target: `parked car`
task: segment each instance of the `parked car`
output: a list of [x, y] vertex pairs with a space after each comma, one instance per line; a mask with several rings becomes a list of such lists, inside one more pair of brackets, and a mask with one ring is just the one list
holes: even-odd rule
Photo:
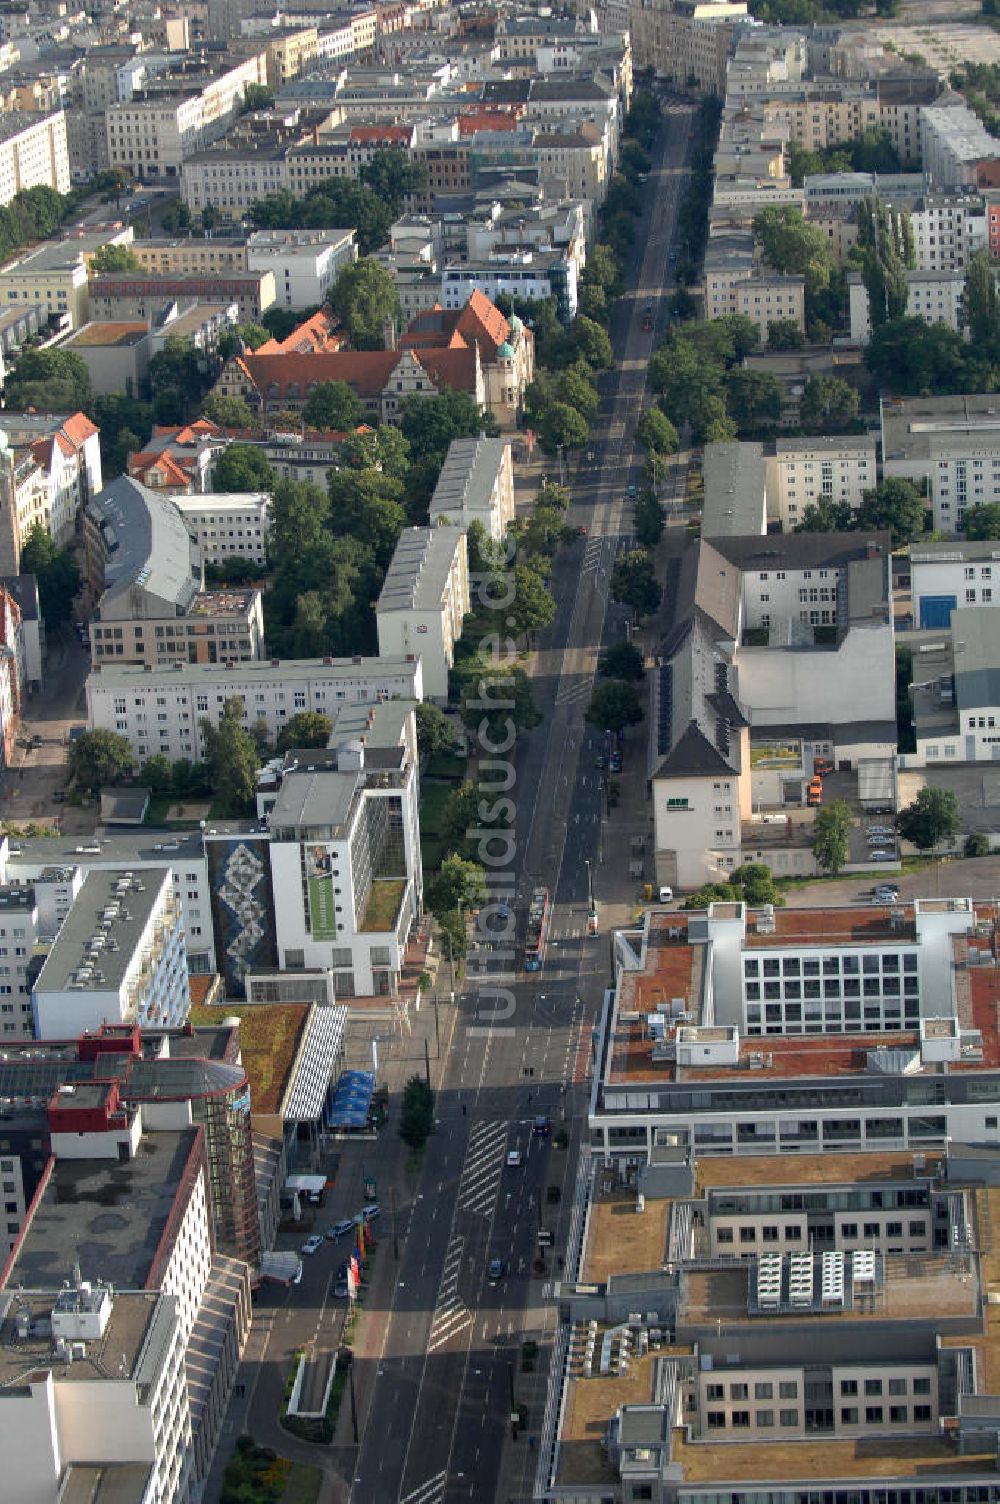
[[672, 887], [668, 885], [660, 885], [658, 892], [658, 898], [660, 903], [668, 903], [672, 901], [674, 896]]
[[300, 1253], [307, 1256], [313, 1256], [323, 1245], [323, 1238], [318, 1235], [310, 1235], [301, 1246]]
[[616, 750], [611, 752], [609, 760], [609, 771], [612, 773], [620, 773], [622, 770], [622, 756], [620, 751]]
[[337, 1299], [346, 1299], [349, 1295], [349, 1286], [346, 1279], [336, 1281], [334, 1288], [334, 1297]]
[[337, 1240], [353, 1230], [355, 1223], [351, 1220], [340, 1220], [326, 1229], [326, 1237], [331, 1240]]

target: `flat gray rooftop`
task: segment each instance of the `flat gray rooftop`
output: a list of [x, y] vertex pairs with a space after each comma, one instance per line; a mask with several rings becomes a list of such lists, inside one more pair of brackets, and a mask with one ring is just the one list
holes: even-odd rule
[[93, 971], [80, 993], [117, 991], [125, 978], [137, 944], [157, 904], [169, 867], [146, 869], [136, 875], [115, 868], [90, 871], [60, 929], [34, 987], [38, 994], [62, 992], [86, 963]]
[[430, 502], [429, 513], [432, 521], [440, 512], [458, 510], [485, 511], [489, 508], [490, 498], [509, 443], [504, 439], [480, 437], [452, 440]]
[[99, 1465], [70, 1465], [65, 1474], [60, 1495], [60, 1504], [144, 1504], [153, 1464], [139, 1463], [108, 1463]]
[[426, 528], [406, 528], [401, 534], [385, 577], [376, 610], [381, 613], [404, 610], [440, 610], [464, 534], [461, 528], [445, 526]]
[[[10, 1288], [0, 1295], [0, 1389], [25, 1382], [28, 1375], [40, 1369], [51, 1370], [56, 1379], [91, 1382], [135, 1376], [139, 1357], [152, 1323], [169, 1323], [173, 1301], [157, 1292], [115, 1293], [110, 1318], [101, 1339], [86, 1342], [86, 1356], [74, 1358], [72, 1365], [55, 1360], [49, 1324], [61, 1287], [27, 1287], [15, 1292]], [[15, 1337], [17, 1312], [29, 1308], [34, 1332], [27, 1339]], [[143, 1499], [144, 1495], [108, 1493], [108, 1501]], [[74, 1496], [90, 1504], [106, 1496], [78, 1493]], [[104, 1470], [97, 1467], [82, 1472], [93, 1474]], [[109, 1464], [109, 1472], [119, 1468], [122, 1464]], [[66, 1494], [60, 1493], [60, 1504], [65, 1504]]]
[[7, 1284], [60, 1290], [64, 1280], [73, 1278], [74, 1263], [79, 1263], [83, 1279], [111, 1283], [118, 1290], [143, 1290], [153, 1271], [155, 1257], [171, 1216], [199, 1130], [193, 1128], [142, 1134], [135, 1159], [127, 1161], [57, 1159], [49, 1182], [25, 1231]]

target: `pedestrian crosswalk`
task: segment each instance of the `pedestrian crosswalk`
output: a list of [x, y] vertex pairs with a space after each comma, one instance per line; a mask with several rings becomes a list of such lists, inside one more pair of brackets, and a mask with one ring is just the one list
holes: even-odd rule
[[444, 1469], [400, 1498], [399, 1504], [440, 1504], [444, 1498], [448, 1473]]
[[463, 1235], [454, 1234], [449, 1241], [427, 1344], [428, 1352], [436, 1350], [458, 1333], [472, 1324], [473, 1315], [458, 1296], [458, 1282], [465, 1242]]
[[577, 704], [589, 700], [593, 691], [593, 673], [587, 673], [570, 677], [565, 675], [561, 678], [556, 697], [556, 705]]
[[457, 1204], [460, 1209], [488, 1215], [492, 1211], [505, 1159], [508, 1129], [506, 1122], [487, 1120], [476, 1123], [471, 1130], [462, 1173], [458, 1189]]

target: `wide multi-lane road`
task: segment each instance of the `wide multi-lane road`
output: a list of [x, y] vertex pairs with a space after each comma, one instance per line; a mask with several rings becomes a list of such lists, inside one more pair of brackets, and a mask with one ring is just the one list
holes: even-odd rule
[[[401, 1216], [403, 1235], [399, 1277], [352, 1483], [353, 1504], [447, 1504], [493, 1497], [510, 1411], [510, 1386], [520, 1367], [520, 1336], [539, 1227], [553, 1228], [571, 1187], [577, 1144], [577, 1083], [585, 1076], [590, 1029], [606, 976], [606, 940], [586, 937], [587, 861], [595, 861], [601, 830], [601, 793], [595, 762], [601, 739], [583, 721], [602, 640], [609, 627], [618, 636], [620, 620], [607, 598], [609, 576], [627, 519], [626, 486], [639, 480], [633, 452], [634, 426], [644, 399], [646, 364], [656, 335], [642, 331], [644, 309], [651, 303], [661, 330], [668, 253], [684, 178], [691, 110], [669, 105], [661, 156], [646, 186], [650, 206], [639, 227], [639, 251], [612, 327], [617, 366], [607, 377], [589, 450], [573, 483], [572, 521], [589, 531], [555, 572], [556, 618], [540, 646], [534, 693], [545, 720], [513, 754], [516, 849], [507, 869], [522, 917], [532, 886], [546, 885], [555, 898], [550, 942], [542, 971], [528, 976], [495, 952], [469, 968], [437, 1104], [438, 1126], [429, 1143], [417, 1194]], [[572, 1131], [569, 1152], [552, 1151], [550, 1139], [532, 1137], [532, 1118], [542, 1112]], [[548, 1206], [545, 1191], [555, 1182], [565, 1193], [559, 1206]], [[510, 1002], [499, 1008], [492, 987], [507, 988]], [[490, 1259], [503, 1261], [498, 1278], [488, 1275]], [[522, 1164], [507, 1166], [510, 1150], [521, 1150]]]

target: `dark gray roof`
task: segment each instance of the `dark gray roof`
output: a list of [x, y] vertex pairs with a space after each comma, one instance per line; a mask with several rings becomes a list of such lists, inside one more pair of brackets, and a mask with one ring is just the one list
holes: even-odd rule
[[15, 600], [20, 610], [23, 621], [40, 619], [37, 577], [32, 574], [21, 574], [14, 576], [0, 576], [0, 586], [6, 589]]
[[78, 1260], [83, 1278], [107, 1281], [122, 1290], [143, 1290], [153, 1270], [154, 1260], [175, 1205], [198, 1130], [190, 1129], [143, 1134], [135, 1158], [126, 1162], [58, 1158], [50, 1180], [27, 1230], [9, 1279], [30, 1288], [60, 1288]]
[[510, 103], [527, 102], [532, 86], [532, 80], [524, 79], [522, 80], [486, 80], [482, 86], [481, 96], [483, 103]]
[[656, 768], [654, 776], [689, 776], [732, 775], [734, 767], [701, 729], [693, 719], [684, 732]]
[[108, 485], [88, 503], [87, 513], [103, 538], [106, 555], [104, 570], [106, 586], [97, 611], [130, 618], [138, 614], [130, 599], [134, 587], [141, 589], [152, 601], [163, 602], [167, 609], [154, 614], [168, 615], [189, 610], [201, 586], [201, 554], [172, 499], [124, 475]]
[[898, 733], [896, 722], [888, 720], [828, 723], [818, 722], [814, 723], [792, 722], [761, 725], [757, 729], [761, 737], [769, 741], [781, 737], [815, 741], [828, 741], [841, 746], [864, 742], [889, 742], [895, 744]]
[[851, 561], [868, 557], [869, 545], [879, 554], [888, 555], [892, 552], [889, 532], [873, 532], [851, 533], [806, 532], [717, 538], [713, 543], [716, 549], [742, 571], [763, 571], [780, 568], [798, 569], [843, 567]]

